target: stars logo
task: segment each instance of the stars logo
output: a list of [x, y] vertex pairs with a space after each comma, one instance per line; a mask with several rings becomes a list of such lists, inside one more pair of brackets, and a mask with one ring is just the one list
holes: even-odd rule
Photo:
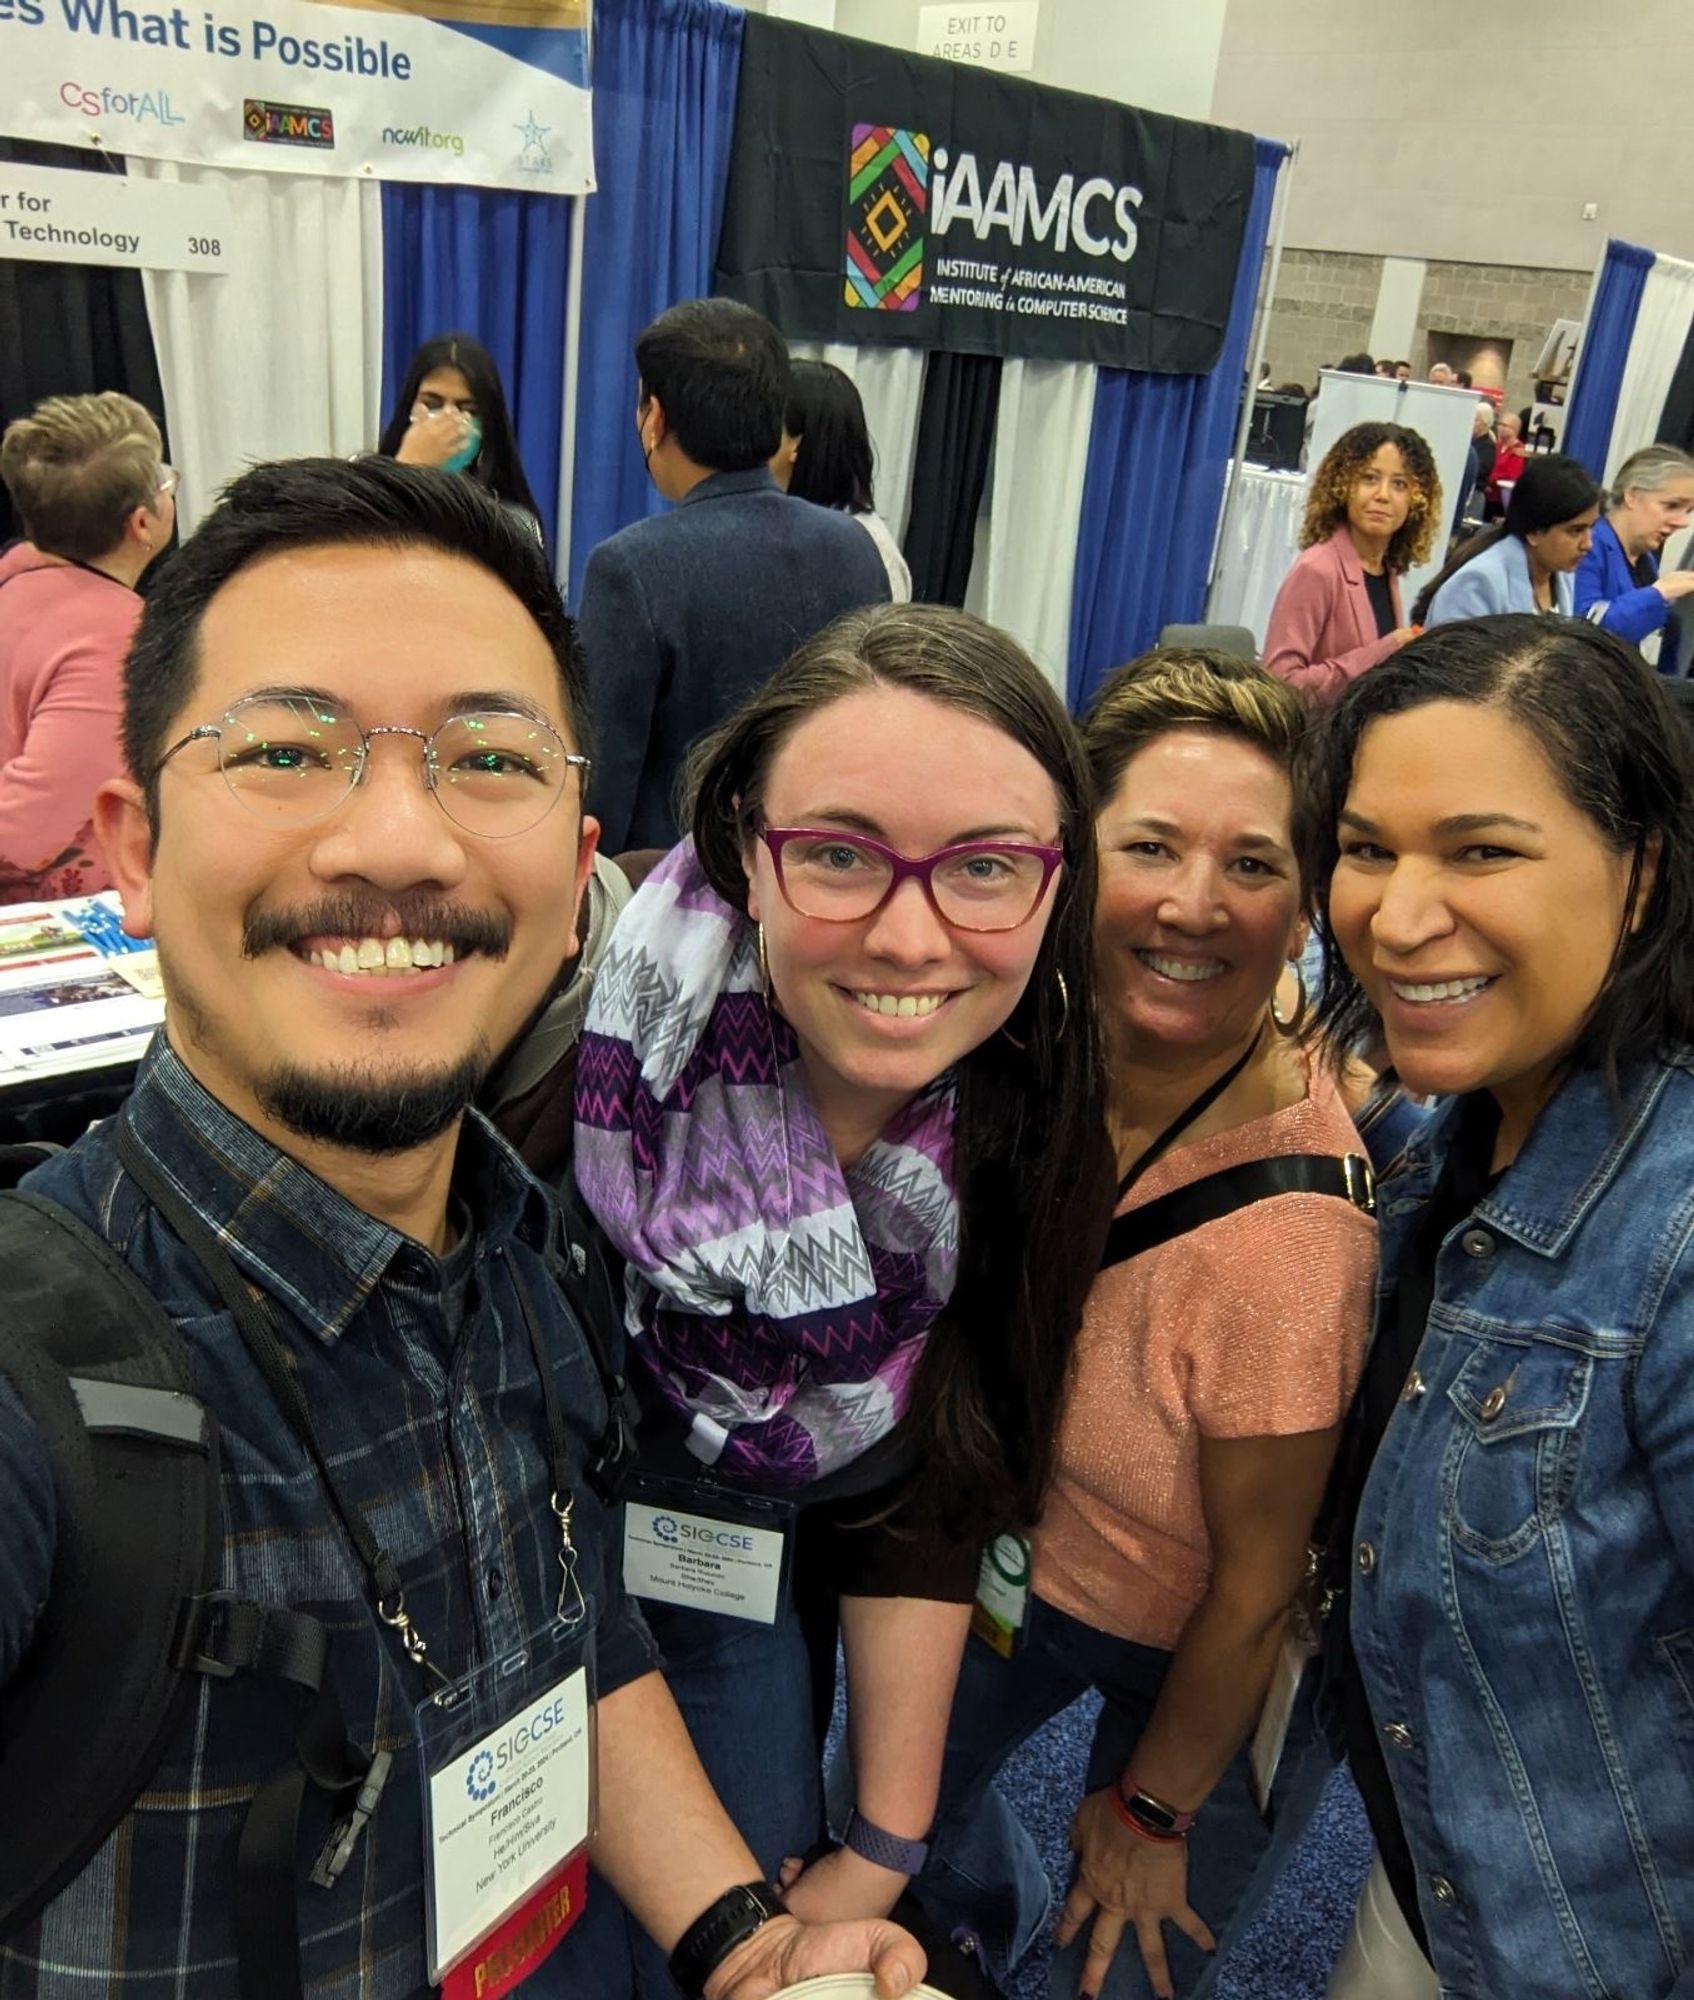
[[493, 1755], [484, 1749], [474, 1757], [466, 1773], [466, 1788], [469, 1795], [475, 1802], [482, 1803], [493, 1797], [496, 1789]]
[[518, 164], [523, 171], [542, 173], [552, 171], [552, 158], [544, 141], [554, 128], [538, 123], [531, 108], [525, 123], [514, 126], [524, 141]]

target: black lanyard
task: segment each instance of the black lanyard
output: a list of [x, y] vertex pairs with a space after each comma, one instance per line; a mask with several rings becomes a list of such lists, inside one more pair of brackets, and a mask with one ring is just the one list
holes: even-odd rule
[[1121, 1203], [1132, 1187], [1209, 1108], [1218, 1101], [1254, 1057], [1263, 1038], [1264, 1028], [1262, 1024], [1248, 1047], [1236, 1061], [1173, 1119], [1126, 1171], [1118, 1183], [1117, 1202]]
[[[114, 1145], [120, 1162], [194, 1256], [232, 1316], [244, 1344], [312, 1468], [365, 1573], [377, 1617], [397, 1632], [409, 1658], [445, 1683], [447, 1678], [428, 1656], [428, 1645], [407, 1614], [399, 1571], [390, 1553], [377, 1541], [359, 1507], [340, 1489], [317, 1439], [295, 1363], [276, 1326], [270, 1302], [245, 1282], [209, 1224], [167, 1181], [121, 1116], [116, 1123]], [[568, 1437], [539, 1325], [526, 1289], [515, 1270], [510, 1271], [540, 1380], [549, 1434], [551, 1502], [567, 1552], [571, 1552], [569, 1526], [572, 1503]], [[563, 1553], [560, 1560], [569, 1579], [572, 1565]]]

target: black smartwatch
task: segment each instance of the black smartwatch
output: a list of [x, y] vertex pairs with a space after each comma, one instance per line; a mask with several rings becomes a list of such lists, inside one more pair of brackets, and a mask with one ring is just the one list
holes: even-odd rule
[[688, 1926], [667, 1961], [672, 1979], [691, 2000], [702, 2000], [707, 1981], [729, 1953], [772, 1918], [788, 1913], [778, 1890], [767, 1882], [756, 1882], [729, 1888]]

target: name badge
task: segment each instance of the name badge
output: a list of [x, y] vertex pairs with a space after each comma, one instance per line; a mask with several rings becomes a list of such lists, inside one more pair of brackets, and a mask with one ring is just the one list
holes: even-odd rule
[[580, 1915], [586, 1886], [586, 1847], [594, 1828], [594, 1722], [591, 1639], [577, 1637], [567, 1645], [551, 1634], [419, 1705], [416, 1715], [424, 1782], [427, 1939], [430, 1982], [443, 1984], [448, 2000], [494, 2000], [532, 1972]]
[[1027, 1612], [1031, 1570], [1031, 1553], [1028, 1541], [1016, 1535], [1002, 1534], [987, 1549], [982, 1560], [970, 1629], [1006, 1659], [1012, 1655]]
[[632, 1596], [773, 1625], [784, 1602], [792, 1507], [755, 1496], [730, 1496], [714, 1486], [637, 1474], [625, 1484], [624, 1583]]

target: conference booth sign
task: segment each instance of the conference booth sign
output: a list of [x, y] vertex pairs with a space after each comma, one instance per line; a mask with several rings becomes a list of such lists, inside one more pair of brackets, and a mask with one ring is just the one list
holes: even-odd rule
[[426, 8], [400, 10], [385, 0], [194, 0], [194, 5], [129, 4], [129, 0], [0, 0], [0, 64], [8, 80], [0, 130], [15, 136], [97, 147], [117, 154], [229, 168], [481, 186], [561, 195], [594, 188], [586, 0], [429, 0]]
[[1217, 362], [1227, 325], [1255, 169], [1250, 135], [1138, 110], [751, 14], [747, 17], [716, 289], [757, 307], [793, 338], [1086, 362], [1153, 373], [1203, 373]]

